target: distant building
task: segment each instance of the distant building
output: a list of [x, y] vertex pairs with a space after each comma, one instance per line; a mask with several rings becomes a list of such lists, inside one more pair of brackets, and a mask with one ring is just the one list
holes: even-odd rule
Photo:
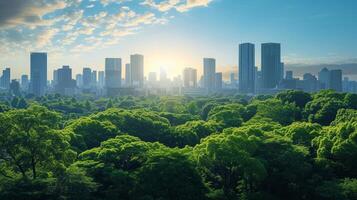
[[219, 91], [220, 90], [222, 89], [223, 81], [222, 72], [217, 72], [219, 73], [215, 73], [215, 89]]
[[293, 78], [293, 71], [286, 71], [285, 79], [288, 80], [292, 80]]
[[68, 66], [63, 66], [63, 67], [57, 70], [57, 84], [55, 85], [55, 89], [57, 93], [64, 95], [72, 95], [74, 94], [74, 90], [76, 86], [76, 80], [73, 80], [72, 77], [72, 69]]
[[91, 88], [92, 80], [92, 70], [89, 68], [83, 68], [82, 83], [82, 88], [86, 91], [88, 92]]
[[186, 88], [196, 88], [197, 86], [197, 70], [193, 68], [185, 68], [183, 71], [183, 86]]
[[125, 67], [125, 83], [127, 87], [130, 87], [131, 85], [131, 66], [130, 64], [126, 64]]
[[317, 78], [313, 75], [309, 73], [307, 73], [303, 75], [302, 86], [302, 88], [301, 89], [306, 92], [315, 92], [317, 91], [319, 87], [318, 86], [318, 82]]
[[96, 88], [97, 86], [97, 72], [98, 71], [94, 70], [92, 72], [91, 84], [92, 88]]
[[121, 88], [121, 79], [122, 73], [121, 75], [122, 67], [122, 62], [121, 58], [106, 58], [105, 61], [105, 87], [108, 89], [117, 89]]
[[279, 81], [281, 74], [281, 45], [278, 43], [263, 43], [261, 49], [261, 60], [262, 64], [261, 68], [262, 72], [262, 82], [263, 80], [262, 86], [263, 88], [268, 89], [276, 88], [279, 82]]
[[254, 44], [248, 43], [244, 43], [239, 45], [239, 91], [243, 93], [254, 93], [255, 91], [255, 77], [254, 73], [255, 67], [255, 48]]
[[331, 70], [330, 72], [330, 76], [329, 89], [332, 89], [338, 92], [342, 92], [342, 70]]
[[98, 74], [98, 87], [102, 89], [103, 87], [104, 89], [105, 83], [105, 72], [103, 71], [99, 71]]
[[0, 78], [0, 87], [6, 89], [10, 89], [10, 83], [11, 75], [10, 68], [6, 68], [6, 69], [2, 71], [2, 76]]
[[130, 60], [131, 76], [131, 83], [130, 85], [136, 88], [143, 88], [144, 84], [144, 56], [139, 54], [135, 54], [130, 56]]
[[282, 62], [281, 62], [279, 70], [280, 74], [279, 75], [279, 82], [283, 80], [284, 79], [284, 75], [285, 69], [284, 70], [285, 66], [283, 65], [286, 65]]
[[208, 90], [208, 91], [213, 90], [214, 90], [215, 86], [215, 82], [216, 66], [216, 60], [212, 58], [204, 58], [203, 61], [203, 84], [204, 88]]
[[30, 55], [30, 90], [34, 95], [39, 96], [45, 95], [47, 86], [47, 53], [32, 52]]
[[21, 95], [20, 88], [20, 83], [16, 80], [12, 80], [9, 86], [10, 94], [17, 96], [20, 96]]
[[22, 75], [21, 78], [21, 89], [26, 92], [28, 91], [29, 87], [29, 80], [28, 75]]
[[323, 68], [318, 74], [318, 79], [320, 83], [320, 89], [329, 89], [330, 87], [329, 83], [330, 81], [330, 73], [328, 69], [327, 68]]
[[83, 75], [81, 74], [77, 74], [76, 77], [76, 84], [78, 88], [82, 88], [83, 86]]

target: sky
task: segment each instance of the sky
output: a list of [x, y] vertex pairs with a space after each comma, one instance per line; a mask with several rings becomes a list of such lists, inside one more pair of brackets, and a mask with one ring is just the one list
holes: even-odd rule
[[171, 77], [181, 74], [184, 67], [195, 67], [201, 74], [203, 57], [217, 58], [217, 71], [237, 71], [239, 43], [250, 42], [256, 44], [256, 64], [260, 67], [260, 44], [266, 42], [277, 42], [282, 44], [283, 61], [287, 64], [330, 64], [357, 63], [357, 0], [351, 0], [165, 0], [0, 0], [0, 70], [10, 66], [13, 78], [18, 78], [23, 74], [29, 74], [29, 53], [39, 51], [48, 53], [48, 75], [52, 79], [52, 70], [68, 64], [73, 70], [73, 76], [82, 71], [83, 67], [90, 67], [96, 70], [104, 70], [104, 57], [122, 57], [123, 68], [129, 62], [130, 54], [143, 54], [145, 58], [145, 75], [154, 70], [159, 72], [161, 68], [165, 69]]

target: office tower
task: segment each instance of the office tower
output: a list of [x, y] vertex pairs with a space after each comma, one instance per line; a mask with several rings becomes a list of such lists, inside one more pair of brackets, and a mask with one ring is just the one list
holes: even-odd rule
[[222, 78], [222, 74], [220, 71], [219, 73], [215, 73], [215, 89], [217, 90], [221, 90], [222, 88], [223, 82]]
[[83, 89], [87, 90], [91, 88], [92, 78], [92, 72], [90, 68], [83, 68], [83, 73], [82, 77], [83, 81]]
[[203, 73], [203, 84], [204, 88], [208, 89], [209, 90], [213, 90], [215, 87], [215, 81], [216, 67], [216, 63], [215, 59], [211, 58], [204, 58], [203, 60], [204, 64]]
[[16, 96], [20, 96], [21, 95], [20, 90], [20, 83], [16, 80], [12, 80], [10, 84], [9, 85], [9, 89], [11, 94]]
[[286, 71], [285, 79], [288, 80], [292, 80], [293, 78], [293, 71]]
[[127, 87], [131, 86], [131, 68], [130, 64], [126, 64], [125, 67], [125, 82], [126, 86], [129, 86]]
[[332, 89], [338, 92], [342, 92], [342, 70], [330, 70], [330, 74], [329, 78], [330, 76], [329, 83], [329, 89]]
[[235, 74], [234, 73], [230, 73], [230, 81], [231, 85], [234, 85], [232, 86], [236, 85], [237, 82], [235, 78]]
[[318, 79], [321, 85], [320, 84], [320, 89], [327, 89], [331, 86], [329, 86], [330, 78], [330, 73], [328, 69], [327, 68], [323, 68], [318, 74]]
[[97, 86], [97, 72], [98, 71], [94, 70], [92, 72], [91, 82], [91, 86], [92, 88], [96, 88]]
[[303, 76], [302, 86], [301, 90], [302, 89], [306, 92], [314, 92], [318, 90], [318, 82], [316, 77], [310, 73], [305, 73]]
[[196, 88], [197, 86], [197, 70], [193, 68], [185, 68], [183, 72], [183, 84], [185, 88]]
[[144, 84], [144, 57], [143, 55], [135, 54], [130, 56], [130, 60], [131, 76], [131, 83], [130, 85], [137, 88], [142, 88]]
[[239, 45], [239, 88], [240, 92], [245, 93], [254, 93], [255, 91], [255, 78], [254, 74], [255, 66], [255, 48], [254, 44], [248, 43], [244, 43]]
[[53, 71], [53, 75], [52, 86], [55, 87], [56, 87], [56, 86], [58, 83], [58, 71], [56, 70]]
[[105, 87], [108, 89], [117, 89], [121, 87], [121, 75], [122, 63], [121, 58], [106, 58], [105, 61]]
[[1, 80], [0, 83], [0, 87], [5, 89], [9, 89], [10, 87], [10, 81], [11, 75], [10, 68], [6, 68], [6, 69], [2, 71], [2, 75], [0, 79]]
[[157, 81], [157, 73], [155, 72], [149, 72], [148, 78], [148, 82], [151, 83], [156, 83]]
[[36, 96], [41, 96], [45, 94], [46, 93], [47, 83], [47, 53], [33, 52], [30, 55], [30, 83], [31, 93], [32, 93]]
[[279, 68], [280, 73], [279, 76], [279, 82], [283, 80], [284, 78], [284, 74], [285, 68], [284, 70], [285, 66], [285, 65], [282, 61]]
[[76, 81], [72, 79], [72, 69], [68, 66], [63, 66], [63, 67], [57, 70], [57, 83], [55, 87], [56, 92], [57, 92], [64, 95], [68, 95], [73, 94], [73, 89], [74, 89], [76, 85]]
[[98, 87], [100, 88], [104, 88], [105, 84], [105, 72], [103, 71], [99, 71], [98, 74]]
[[23, 91], [28, 91], [29, 87], [29, 80], [28, 75], [22, 75], [21, 78], [21, 87]]
[[77, 74], [76, 77], [76, 84], [78, 88], [82, 88], [83, 86], [83, 78], [82, 74]]
[[281, 69], [281, 45], [278, 43], [263, 43], [261, 47], [261, 58], [262, 66], [261, 64], [262, 76], [262, 87], [266, 89], [276, 88], [279, 82], [279, 78], [281, 73], [280, 67]]

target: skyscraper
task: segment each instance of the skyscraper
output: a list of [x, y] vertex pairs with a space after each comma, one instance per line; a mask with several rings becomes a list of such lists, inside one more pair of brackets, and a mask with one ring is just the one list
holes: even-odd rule
[[21, 78], [21, 86], [22, 90], [23, 90], [27, 92], [29, 88], [29, 80], [28, 75], [22, 75]]
[[203, 61], [203, 84], [204, 88], [205, 88], [210, 91], [211, 89], [212, 91], [215, 87], [215, 83], [216, 65], [216, 60], [212, 58], [204, 58]]
[[97, 86], [97, 71], [95, 70], [92, 71], [91, 84], [92, 88], [96, 88]]
[[82, 79], [83, 89], [88, 90], [91, 88], [92, 78], [92, 72], [90, 68], [83, 68], [83, 72]]
[[255, 67], [255, 48], [254, 44], [248, 43], [244, 43], [239, 45], [239, 88], [240, 92], [247, 93], [254, 93], [255, 91], [255, 77], [254, 73]]
[[46, 93], [47, 83], [47, 53], [33, 52], [30, 55], [30, 83], [31, 93], [32, 93], [37, 96], [41, 96], [45, 94]]
[[330, 77], [330, 73], [328, 69], [327, 68], [323, 68], [318, 74], [318, 79], [320, 83], [320, 89], [328, 89], [329, 87]]
[[285, 65], [282, 61], [279, 68], [280, 75], [279, 73], [279, 82], [283, 80], [284, 79]]
[[81, 74], [77, 74], [76, 77], [76, 84], [78, 88], [82, 88], [83, 86], [83, 75]]
[[55, 88], [58, 93], [65, 95], [69, 95], [73, 94], [74, 91], [72, 90], [74, 89], [76, 85], [76, 81], [72, 79], [72, 69], [68, 66], [63, 66], [63, 67], [57, 70], [57, 83]]
[[263, 80], [262, 86], [263, 88], [268, 89], [274, 88], [278, 85], [281, 72], [281, 45], [278, 43], [263, 43], [261, 49], [261, 58], [262, 82]]
[[105, 84], [105, 72], [103, 71], [99, 71], [98, 74], [98, 87], [100, 88], [104, 88]]
[[4, 88], [5, 89], [9, 89], [10, 87], [10, 81], [11, 77], [10, 77], [11, 75], [10, 68], [6, 68], [6, 69], [2, 71], [2, 75], [0, 79], [1, 80], [0, 83], [0, 87]]
[[125, 67], [125, 83], [127, 87], [130, 87], [131, 85], [131, 66], [130, 64], [126, 64]]
[[131, 86], [139, 88], [142, 88], [144, 84], [144, 57], [143, 55], [135, 54], [130, 56], [130, 60], [131, 76]]
[[288, 80], [292, 80], [293, 78], [293, 71], [286, 71], [285, 79]]
[[330, 70], [329, 89], [332, 89], [338, 92], [342, 92], [342, 70]]
[[183, 84], [185, 88], [196, 88], [197, 86], [197, 70], [193, 68], [185, 68], [183, 72]]
[[217, 90], [221, 90], [222, 88], [223, 81], [222, 78], [222, 72], [217, 72], [219, 73], [215, 73], [215, 89]]
[[106, 86], [107, 90], [114, 89], [119, 89], [121, 86], [121, 75], [122, 63], [121, 58], [106, 58], [105, 61], [105, 88]]

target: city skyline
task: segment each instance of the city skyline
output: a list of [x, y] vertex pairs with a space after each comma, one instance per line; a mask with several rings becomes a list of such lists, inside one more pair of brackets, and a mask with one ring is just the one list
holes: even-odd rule
[[[250, 42], [256, 44], [256, 65], [260, 66], [260, 43], [277, 42], [282, 44], [282, 59], [287, 65], [299, 63], [311, 64], [338, 63], [356, 63], [356, 52], [357, 42], [354, 36], [357, 32], [354, 9], [357, 3], [350, 0], [346, 0], [343, 4], [336, 1], [319, 1], [312, 3], [310, 1], [288, 2], [278, 0], [270, 3], [255, 0], [247, 2], [243, 1], [209, 0], [183, 1], [122, 1], [118, 4], [114, 1], [94, 0], [72, 1], [47, 1], [44, 5], [42, 0], [30, 0], [26, 3], [20, 2], [16, 8], [11, 1], [1, 2], [1, 9], [6, 10], [0, 14], [0, 42], [3, 46], [0, 58], [0, 69], [12, 68], [13, 77], [19, 79], [22, 74], [29, 74], [29, 66], [28, 53], [35, 51], [44, 51], [48, 53], [48, 72], [66, 65], [71, 66], [74, 74], [81, 72], [82, 68], [88, 66], [95, 70], [100, 71], [104, 70], [105, 64], [103, 60], [106, 57], [120, 57], [124, 63], [129, 63], [130, 55], [136, 53], [145, 55], [145, 77], [150, 72], [165, 68], [170, 78], [182, 73], [184, 68], [191, 67], [199, 69], [197, 73], [202, 75], [201, 64], [201, 57], [214, 57], [217, 61], [217, 70], [225, 72], [238, 66], [237, 53], [237, 47], [239, 43]], [[110, 31], [104, 32], [103, 28], [110, 28], [109, 24], [114, 16], [125, 16], [125, 21], [119, 21]], [[76, 35], [72, 45], [64, 45], [71, 34]], [[106, 40], [99, 44], [96, 40]], [[269, 19], [262, 23], [262, 18]], [[47, 75], [52, 78], [52, 72]], [[248, 11], [254, 8], [254, 12]]]

